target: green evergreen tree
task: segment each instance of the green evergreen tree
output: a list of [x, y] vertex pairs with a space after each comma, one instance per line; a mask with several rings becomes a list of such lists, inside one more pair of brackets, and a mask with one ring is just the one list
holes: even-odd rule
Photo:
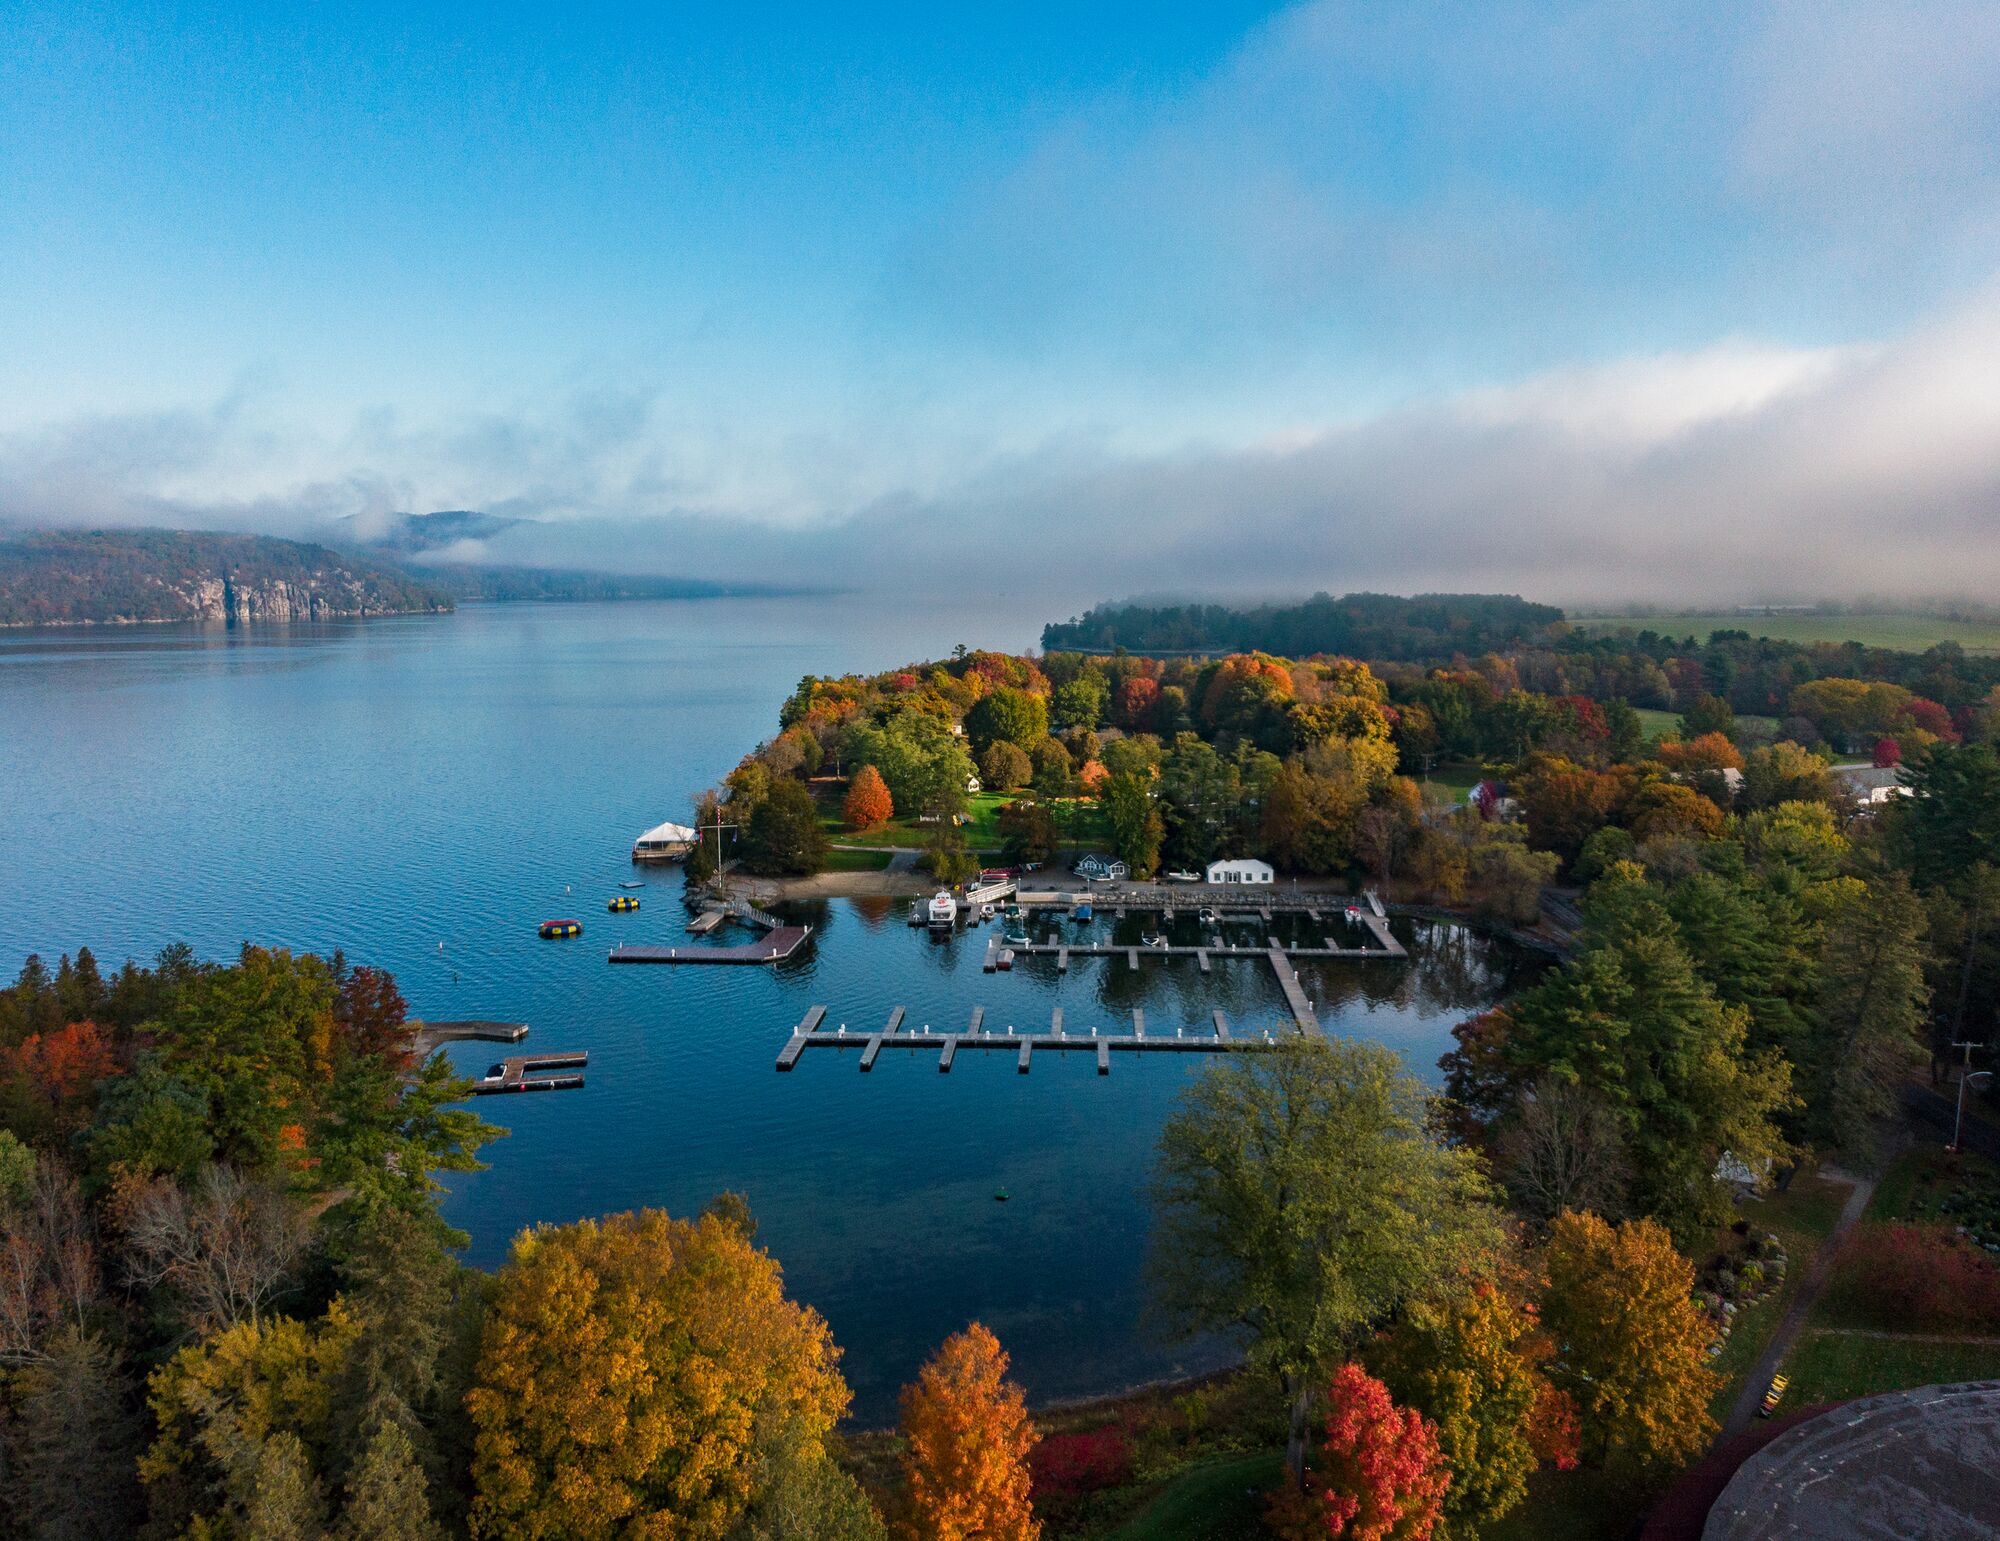
[[1899, 1084], [1924, 1057], [1922, 1038], [1931, 992], [1926, 978], [1925, 915], [1903, 875], [1894, 873], [1867, 885], [1851, 898], [1830, 928], [1819, 968], [1820, 986], [1817, 1016], [1798, 1056], [1798, 1073], [1805, 1104], [1804, 1127], [1809, 1138], [1864, 1157], [1874, 1152], [1876, 1126], [1894, 1110]]
[[820, 822], [818, 809], [806, 786], [789, 778], [776, 778], [750, 818], [746, 843], [746, 865], [760, 873], [804, 875], [818, 872], [825, 866], [830, 846]]
[[92, 1541], [135, 1532], [141, 1508], [134, 1464], [142, 1442], [119, 1360], [101, 1338], [66, 1329], [51, 1339], [39, 1361], [14, 1376], [15, 1417], [4, 1491], [9, 1520], [0, 1524], [0, 1531], [36, 1541]]

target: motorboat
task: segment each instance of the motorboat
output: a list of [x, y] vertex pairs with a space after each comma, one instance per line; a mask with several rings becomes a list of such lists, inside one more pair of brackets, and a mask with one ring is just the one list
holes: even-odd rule
[[979, 918], [982, 922], [993, 919], [998, 912], [993, 904], [985, 903], [980, 906], [979, 913]]
[[1094, 908], [1090, 900], [1086, 899], [1077, 903], [1072, 910], [1072, 919], [1078, 923], [1086, 923], [1092, 921], [1094, 917]]
[[1202, 881], [1202, 875], [1191, 870], [1181, 869], [1169, 871], [1164, 874], [1166, 881], [1176, 883], [1198, 883]]
[[1010, 947], [1026, 947], [1029, 943], [1029, 936], [1024, 923], [1016, 922], [1007, 929], [1003, 936], [1003, 944]]
[[941, 889], [935, 893], [928, 902], [926, 913], [928, 924], [934, 928], [950, 927], [955, 922], [958, 911], [958, 903], [949, 891]]
[[1142, 936], [1141, 945], [1148, 948], [1164, 948], [1168, 946], [1168, 941], [1165, 935], [1153, 931]]
[[995, 968], [999, 971], [1011, 971], [1015, 961], [1015, 954], [1012, 948], [1006, 948], [999, 953], [995, 962]]
[[1218, 923], [1218, 914], [1213, 908], [1204, 907], [1199, 911], [1198, 918], [1199, 922], [1205, 925], [1212, 925]]

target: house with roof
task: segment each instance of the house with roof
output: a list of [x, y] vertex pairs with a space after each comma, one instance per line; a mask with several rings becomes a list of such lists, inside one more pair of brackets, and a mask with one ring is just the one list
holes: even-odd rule
[[1072, 869], [1076, 875], [1091, 880], [1114, 880], [1123, 879], [1129, 875], [1129, 866], [1124, 862], [1093, 852], [1085, 855], [1077, 860]]
[[1858, 806], [1864, 809], [1886, 805], [1893, 797], [1911, 795], [1911, 789], [1901, 782], [1899, 768], [1856, 764], [1836, 766], [1830, 771], [1836, 786]]

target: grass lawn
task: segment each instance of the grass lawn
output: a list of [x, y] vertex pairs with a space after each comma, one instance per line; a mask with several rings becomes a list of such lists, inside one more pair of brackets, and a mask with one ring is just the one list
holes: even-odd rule
[[855, 850], [851, 849], [834, 849], [829, 852], [827, 860], [822, 870], [830, 872], [871, 872], [885, 870], [895, 853], [888, 849]]
[[1634, 1496], [1628, 1479], [1581, 1467], [1566, 1472], [1547, 1467], [1530, 1476], [1527, 1496], [1517, 1507], [1481, 1532], [1481, 1541], [1619, 1541], [1633, 1533], [1635, 1516], [1642, 1513], [1651, 1499]]
[[1858, 642], [1865, 646], [1920, 652], [1942, 641], [1958, 642], [1969, 653], [2000, 653], [2000, 620], [1958, 620], [1913, 614], [1884, 612], [1867, 614], [1806, 614], [1742, 615], [1723, 613], [1694, 613], [1673, 615], [1572, 618], [1572, 624], [1588, 632], [1649, 629], [1676, 637], [1694, 636], [1703, 642], [1715, 630], [1742, 630], [1751, 634], [1799, 644]]
[[[830, 839], [843, 844], [878, 848], [925, 846], [932, 827], [900, 816], [873, 830], [858, 833], [847, 828], [842, 818], [839, 796], [825, 796], [820, 803], [820, 821]], [[1002, 842], [998, 821], [999, 809], [1023, 793], [980, 793], [968, 797], [965, 810], [967, 821], [962, 827], [968, 847], [977, 852], [998, 853]], [[1102, 846], [1109, 832], [1099, 805], [1093, 799], [1063, 799], [1058, 806], [1069, 811], [1058, 815], [1068, 837], [1066, 848], [1081, 852]]]
[[1434, 766], [1427, 779], [1429, 789], [1437, 800], [1461, 802], [1477, 783], [1489, 774], [1485, 766], [1470, 761], [1450, 761]]
[[1679, 736], [1679, 713], [1660, 709], [1635, 708], [1648, 742], [1657, 742], [1665, 738]]
[[1283, 1463], [1282, 1449], [1224, 1459], [1192, 1468], [1170, 1481], [1134, 1519], [1108, 1536], [1105, 1541], [1258, 1541], [1269, 1534], [1261, 1522], [1266, 1493], [1274, 1486]]
[[1710, 1365], [1726, 1378], [1709, 1405], [1711, 1413], [1720, 1423], [1782, 1320], [1819, 1246], [1831, 1232], [1850, 1190], [1845, 1185], [1822, 1181], [1813, 1173], [1800, 1173], [1785, 1192], [1743, 1204], [1740, 1212], [1754, 1227], [1778, 1235], [1786, 1250], [1789, 1264], [1783, 1285], [1763, 1300], [1740, 1311], [1723, 1352]]
[[1863, 1336], [1809, 1325], [1785, 1361], [1785, 1373], [1792, 1377], [1785, 1399], [1794, 1406], [1806, 1406], [1931, 1384], [2000, 1377], [2000, 1342], [1928, 1341]]

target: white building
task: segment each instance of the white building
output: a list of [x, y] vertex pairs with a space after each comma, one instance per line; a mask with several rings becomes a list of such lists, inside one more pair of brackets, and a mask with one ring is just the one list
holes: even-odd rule
[[641, 834], [634, 842], [632, 860], [636, 862], [653, 861], [681, 861], [691, 852], [698, 831], [690, 827], [672, 822], [665, 822]]
[[1274, 868], [1268, 863], [1255, 858], [1220, 859], [1209, 864], [1206, 871], [1206, 881], [1210, 884], [1254, 884], [1269, 885], [1274, 882]]

